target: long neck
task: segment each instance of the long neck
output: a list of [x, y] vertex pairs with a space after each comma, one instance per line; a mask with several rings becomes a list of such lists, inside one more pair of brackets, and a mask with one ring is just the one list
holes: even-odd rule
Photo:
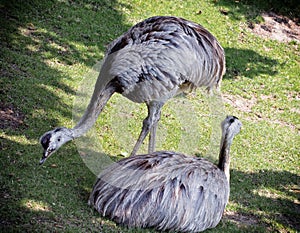
[[103, 83], [98, 79], [91, 99], [89, 104], [84, 114], [81, 118], [77, 124], [72, 130], [73, 138], [75, 138], [79, 137], [85, 133], [93, 126], [104, 107], [109, 99], [116, 90], [116, 89], [112, 82], [107, 83], [103, 88]]
[[220, 148], [219, 159], [218, 168], [219, 166], [220, 170], [224, 171], [228, 181], [229, 183], [230, 177], [230, 148], [233, 138], [228, 135], [228, 133], [225, 133], [222, 137]]

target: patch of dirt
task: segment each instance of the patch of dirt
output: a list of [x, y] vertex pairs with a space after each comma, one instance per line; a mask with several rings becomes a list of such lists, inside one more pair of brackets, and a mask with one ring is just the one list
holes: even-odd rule
[[243, 226], [256, 225], [259, 223], [259, 219], [256, 216], [248, 214], [240, 213], [232, 211], [226, 210], [225, 209], [224, 215], [224, 219], [228, 220], [229, 221], [233, 222], [239, 226]]
[[6, 128], [16, 129], [20, 127], [25, 125], [24, 123], [25, 115], [15, 107], [12, 105], [8, 105], [0, 102], [0, 129], [8, 129]]
[[249, 100], [250, 99], [246, 99], [239, 96], [234, 96], [226, 94], [223, 94], [222, 96], [225, 103], [227, 103], [234, 107], [240, 111], [245, 112], [252, 112], [252, 107], [256, 104], [257, 100], [254, 96]]
[[250, 24], [249, 27], [252, 31], [254, 33], [264, 38], [277, 40], [281, 42], [287, 42], [296, 41], [300, 44], [300, 25], [295, 22], [287, 17], [278, 15], [272, 12], [267, 12], [262, 14], [262, 16], [264, 20], [264, 22], [260, 24]]
[[[238, 110], [242, 112], [253, 113], [254, 115], [250, 117], [244, 118], [251, 121], [259, 121], [263, 120], [283, 126], [288, 127], [291, 129], [300, 133], [300, 128], [298, 128], [294, 125], [290, 123], [274, 119], [273, 120], [267, 117], [265, 117], [261, 114], [253, 111], [252, 108], [257, 102], [257, 98], [253, 96], [252, 97], [251, 99], [247, 99], [240, 96], [235, 96], [227, 94], [223, 94], [222, 97], [224, 102], [232, 106]], [[274, 98], [273, 96], [269, 96], [261, 95], [260, 99], [265, 100]], [[274, 109], [274, 112], [283, 111], [283, 110], [278, 109]], [[291, 110], [296, 112], [300, 110], [296, 109], [292, 109]]]

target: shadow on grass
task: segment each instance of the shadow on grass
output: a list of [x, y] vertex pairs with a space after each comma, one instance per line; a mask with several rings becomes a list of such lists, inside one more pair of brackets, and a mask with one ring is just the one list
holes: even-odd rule
[[[32, 138], [39, 137], [43, 132], [59, 125], [56, 116], [46, 114], [49, 108], [63, 117], [72, 118], [72, 108], [59, 98], [62, 94], [69, 95], [75, 95], [76, 89], [65, 83], [71, 83], [81, 78], [83, 74], [76, 77], [69, 76], [67, 71], [72, 65], [83, 64], [91, 67], [103, 57], [106, 45], [129, 27], [123, 24], [123, 16], [115, 9], [116, 1], [64, 1], [2, 1], [0, 5], [0, 20], [2, 27], [0, 32], [1, 46], [1, 61], [0, 66], [1, 78], [0, 83], [1, 89], [0, 93], [3, 103], [13, 105], [26, 115], [24, 123], [29, 125], [27, 137]], [[13, 130], [8, 130], [8, 134], [19, 134]]]
[[[88, 197], [96, 178], [85, 166], [75, 147], [71, 142], [63, 151], [59, 151], [47, 161], [45, 166], [38, 166], [40, 154], [36, 152], [36, 145], [25, 145], [1, 138], [2, 154], [0, 164], [3, 169], [1, 175], [0, 203], [0, 228], [1, 232], [48, 231], [56, 231], [61, 232], [70, 230], [83, 231], [87, 229], [94, 231], [101, 230], [105, 232], [114, 232], [118, 231], [127, 232], [132, 231], [121, 228], [106, 220], [101, 218], [98, 213], [92, 210], [87, 204]], [[230, 201], [237, 205], [236, 209], [237, 215], [231, 225], [221, 223], [210, 232], [223, 232], [229, 229], [233, 232], [243, 231], [252, 232], [260, 232], [273, 231], [278, 223], [288, 229], [299, 231], [300, 227], [298, 220], [300, 216], [299, 195], [299, 188], [300, 176], [286, 171], [261, 170], [256, 173], [245, 173], [235, 170], [231, 170], [231, 192]], [[243, 222], [243, 217], [254, 218], [254, 224], [250, 225]], [[16, 153], [10, 153], [17, 147]], [[35, 159], [30, 158], [36, 153]], [[112, 161], [117, 159], [112, 156]]]
[[275, 59], [271, 59], [267, 57], [263, 56], [252, 50], [248, 49], [224, 48], [226, 56], [226, 73], [224, 78], [232, 78], [236, 76], [243, 76], [249, 78], [254, 78], [263, 75], [274, 75], [277, 73], [276, 68], [279, 63]]
[[[234, 170], [231, 170], [231, 188], [230, 201], [236, 204], [238, 215], [251, 217], [252, 216], [257, 224], [265, 227], [265, 229], [271, 229], [277, 224], [282, 225], [287, 229], [289, 228], [299, 232], [300, 226], [299, 220], [300, 216], [300, 210], [299, 199], [300, 201], [299, 188], [300, 176], [286, 171], [279, 172], [270, 170], [261, 170], [258, 172], [249, 174]], [[238, 216], [235, 220], [239, 220]]]
[[[83, 74], [76, 77], [71, 77], [66, 70], [71, 69], [72, 65], [83, 65], [92, 67], [96, 62], [101, 59], [105, 50], [105, 45], [129, 28], [123, 22], [123, 15], [116, 10], [116, 1], [50, 1], [42, 0], [26, 1], [5, 1], [0, 2], [0, 39], [1, 43], [0, 50], [0, 88], [1, 105], [10, 106], [10, 110], [22, 114], [23, 124], [13, 128], [8, 124], [2, 129], [8, 138], [0, 138], [1, 159], [0, 184], [0, 232], [18, 232], [39, 231], [43, 229], [47, 231], [59, 231], [61, 223], [65, 225], [72, 222], [72, 213], [86, 208], [86, 199], [83, 203], [85, 193], [80, 185], [93, 176], [87, 169], [82, 169], [82, 162], [76, 150], [72, 149], [72, 144], [66, 146], [64, 152], [67, 156], [63, 158], [65, 162], [59, 168], [49, 166], [45, 168], [37, 165], [42, 151], [40, 145], [32, 144], [33, 139], [36, 143], [42, 133], [57, 126], [61, 117], [72, 118], [72, 106], [68, 105], [60, 96], [74, 96], [76, 91], [72, 83], [81, 78]], [[84, 219], [88, 218], [89, 214], [76, 214]], [[61, 159], [58, 152], [56, 159]], [[6, 117], [10, 116], [8, 109]], [[20, 136], [15, 141], [14, 136]], [[70, 205], [77, 202], [82, 204]], [[79, 219], [74, 219], [75, 224]], [[0, 120], [3, 120], [0, 112]], [[89, 185], [93, 184], [93, 179]]]
[[249, 21], [253, 21], [258, 20], [258, 16], [263, 12], [269, 12], [271, 11], [284, 16], [288, 17], [292, 19], [296, 22], [300, 23], [300, 5], [298, 0], [244, 0], [240, 1], [222, 0], [213, 1], [214, 4], [222, 9], [224, 7], [229, 10], [226, 14], [234, 20], [240, 20], [242, 15]]
[[[95, 178], [87, 169], [82, 169], [84, 165], [76, 150], [72, 146], [66, 147], [64, 153], [59, 153], [45, 166], [39, 166], [38, 161], [41, 155], [36, 153], [36, 146], [23, 145], [7, 139], [2, 139], [2, 151], [0, 163], [1, 168], [0, 185], [0, 232], [66, 232], [68, 228], [70, 232], [83, 232], [87, 229], [93, 232], [99, 231], [101, 224], [92, 217], [92, 211], [87, 205], [89, 190], [92, 186]], [[19, 149], [14, 153], [14, 147]], [[65, 163], [60, 163], [62, 159]], [[31, 157], [36, 154], [35, 158]]]
[[[39, 145], [33, 145], [31, 141], [37, 140], [42, 133], [58, 125], [57, 115], [71, 119], [72, 115], [72, 107], [59, 97], [63, 94], [71, 96], [76, 93], [75, 87], [67, 84], [77, 79], [66, 74], [65, 70], [76, 64], [82, 64], [92, 67], [101, 57], [107, 44], [123, 32], [130, 26], [123, 24], [123, 16], [116, 9], [117, 2], [106, 0], [102, 1], [90, 0], [85, 2], [79, 1], [2, 1], [0, 5], [0, 22], [2, 27], [0, 33], [1, 45], [0, 49], [1, 55], [0, 69], [1, 74], [0, 85], [1, 102], [17, 107], [25, 116], [24, 122], [28, 127], [15, 129], [8, 128], [4, 130], [11, 140], [1, 138], [0, 203], [0, 226], [1, 232], [48, 231], [61, 231], [68, 225], [85, 229], [97, 230], [99, 222], [94, 224], [89, 221], [90, 215], [89, 208], [86, 204], [88, 191], [92, 186], [95, 178], [84, 165], [73, 144], [66, 145], [63, 151], [56, 154], [46, 166], [42, 167], [37, 165], [41, 155], [41, 149]], [[272, 72], [270, 67], [274, 61], [265, 58], [250, 50], [239, 50], [227, 48], [229, 75], [243, 75], [252, 78], [256, 75]], [[278, 183], [273, 188], [280, 188], [280, 180], [286, 176], [292, 178], [292, 182], [297, 178], [289, 174], [273, 173], [278, 179]], [[234, 176], [247, 176], [234, 171], [233, 177], [233, 183], [240, 183]], [[24, 137], [24, 142], [13, 141], [15, 135]], [[243, 203], [244, 199], [233, 196], [234, 201]], [[288, 211], [291, 204], [283, 200]], [[236, 56], [242, 57], [239, 62], [235, 60]], [[47, 113], [47, 109], [51, 109], [52, 115]], [[247, 69], [250, 63], [249, 76]], [[251, 189], [257, 187], [252, 184]]]

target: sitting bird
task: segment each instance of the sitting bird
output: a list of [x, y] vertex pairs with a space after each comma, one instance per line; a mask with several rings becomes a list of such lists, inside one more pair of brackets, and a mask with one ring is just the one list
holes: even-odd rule
[[155, 143], [156, 129], [161, 113], [161, 109], [166, 101], [180, 93], [193, 90], [198, 87], [206, 87], [210, 92], [215, 86], [218, 90], [225, 71], [225, 58], [224, 51], [216, 39], [208, 30], [197, 24], [181, 18], [169, 16], [155, 16], [147, 19], [135, 25], [109, 45], [89, 104], [83, 115], [75, 127], [70, 129], [62, 127], [47, 132], [41, 137], [40, 142], [44, 149], [43, 157], [40, 161], [40, 165], [64, 144], [69, 141], [81, 136], [93, 126], [107, 102], [114, 93], [118, 93], [137, 103], [146, 103], [149, 113], [143, 122], [141, 133], [130, 155], [135, 155], [146, 137], [150, 131], [148, 153], [155, 151]]
[[154, 228], [160, 231], [196, 232], [215, 227], [220, 221], [225, 208], [228, 202], [230, 189], [230, 177], [229, 173], [230, 159], [229, 153], [234, 136], [239, 133], [242, 126], [241, 122], [235, 116], [227, 116], [225, 120], [221, 123], [222, 131], [222, 137], [220, 146], [219, 161], [216, 165], [202, 158], [189, 156], [174, 152], [164, 151], [156, 152], [149, 154], [132, 156], [122, 159], [106, 168], [98, 177], [89, 198], [89, 205], [93, 206], [101, 215], [110, 219], [118, 223], [129, 227], [148, 228]]

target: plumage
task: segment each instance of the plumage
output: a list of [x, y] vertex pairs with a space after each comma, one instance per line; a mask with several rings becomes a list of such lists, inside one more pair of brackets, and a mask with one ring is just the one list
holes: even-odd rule
[[[84, 114], [75, 127], [69, 130], [67, 137], [63, 138], [64, 143], [75, 138], [79, 137], [92, 127], [107, 102], [114, 93], [118, 93], [137, 103], [145, 103], [148, 108], [148, 115], [143, 122], [142, 130], [131, 154], [135, 155], [147, 135], [150, 131], [150, 136], [148, 152], [150, 153], [155, 150], [155, 135], [157, 124], [160, 118], [161, 113], [161, 109], [167, 100], [184, 91], [191, 91], [198, 87], [204, 86], [209, 90], [215, 87], [219, 88], [222, 77], [225, 72], [225, 58], [223, 49], [213, 35], [201, 26], [197, 24], [181, 18], [168, 16], [156, 16], [145, 20], [137, 24], [111, 43], [108, 47], [90, 102]], [[43, 141], [43, 136], [50, 134], [55, 142], [57, 132], [49, 131], [42, 136], [41, 141]], [[47, 159], [55, 150], [49, 154], [45, 152], [41, 163]]]
[[215, 165], [208, 161], [202, 158], [194, 157], [174, 152], [162, 151], [149, 154], [132, 156], [121, 160], [111, 165], [100, 174], [94, 186], [89, 199], [89, 204], [93, 206], [101, 215], [109, 218], [120, 224], [130, 227], [136, 227], [145, 228], [152, 227], [158, 230], [165, 230], [187, 232], [197, 232], [214, 227], [219, 223], [229, 198], [229, 154], [230, 146], [234, 136], [240, 131], [241, 125], [240, 121], [236, 117], [229, 116], [222, 122], [222, 130], [223, 134], [220, 147], [219, 165]]

